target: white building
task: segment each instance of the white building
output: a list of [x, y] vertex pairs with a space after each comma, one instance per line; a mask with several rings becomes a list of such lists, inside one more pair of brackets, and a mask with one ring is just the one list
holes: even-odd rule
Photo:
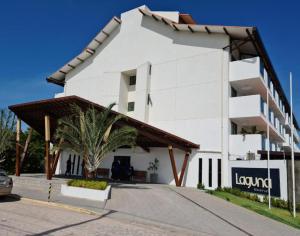
[[[200, 149], [192, 149], [183, 182], [184, 186], [196, 187], [200, 181], [208, 188], [231, 185], [230, 160], [260, 159], [258, 152], [266, 150], [266, 134], [268, 121], [270, 126], [271, 151], [289, 150], [291, 146], [291, 121], [289, 104], [258, 33], [256, 27], [244, 27], [201, 25], [196, 24], [190, 15], [177, 12], [155, 12], [143, 6], [123, 13], [120, 18], [114, 17], [87, 46], [81, 53], [49, 77], [48, 81], [65, 87], [63, 93], [56, 94], [55, 98], [75, 95], [104, 106], [116, 101], [115, 110], [131, 117], [200, 145]], [[103, 164], [102, 168], [110, 168], [113, 160], [113, 156], [129, 156], [131, 165], [138, 170], [147, 171], [149, 161], [159, 158], [160, 163], [158, 174], [159, 183], [175, 184], [167, 149], [153, 148], [148, 152], [140, 148], [132, 149], [120, 149], [110, 155]], [[64, 174], [66, 161], [71, 154], [75, 167], [75, 174], [81, 174], [79, 157], [64, 150], [55, 173]], [[182, 164], [184, 152], [178, 150], [175, 154], [178, 173]], [[297, 131], [294, 136], [296, 150], [300, 141]], [[270, 111], [267, 115], [267, 96], [269, 96]], [[299, 128], [294, 118], [295, 128]]]

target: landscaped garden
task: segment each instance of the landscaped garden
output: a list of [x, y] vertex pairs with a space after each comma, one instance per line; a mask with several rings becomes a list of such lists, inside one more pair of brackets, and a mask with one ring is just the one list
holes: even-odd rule
[[107, 188], [108, 184], [106, 181], [91, 180], [83, 179], [72, 179], [74, 180], [69, 180], [67, 183], [68, 186], [76, 187], [80, 187], [85, 188], [99, 190], [105, 190]]
[[223, 199], [232, 203], [243, 207], [265, 216], [281, 222], [296, 228], [300, 229], [300, 218], [299, 211], [295, 219], [292, 214], [288, 208], [288, 203], [285, 201], [271, 198], [272, 206], [271, 210], [268, 207], [268, 198], [264, 197], [263, 201], [261, 202], [260, 198], [256, 195], [251, 194], [243, 192], [237, 189], [232, 189], [227, 188], [223, 189], [218, 189], [214, 191], [208, 190], [207, 192], [215, 196]]

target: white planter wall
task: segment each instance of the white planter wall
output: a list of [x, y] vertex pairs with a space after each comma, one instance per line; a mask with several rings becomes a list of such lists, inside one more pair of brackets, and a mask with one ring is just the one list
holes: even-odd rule
[[97, 190], [84, 188], [78, 187], [69, 186], [65, 184], [64, 184], [62, 185], [61, 186], [61, 194], [65, 196], [79, 198], [87, 199], [97, 201], [104, 201], [108, 199], [110, 193], [111, 187], [109, 184], [105, 190]]

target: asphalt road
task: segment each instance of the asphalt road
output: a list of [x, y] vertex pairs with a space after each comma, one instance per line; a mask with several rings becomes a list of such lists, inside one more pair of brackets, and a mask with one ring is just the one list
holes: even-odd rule
[[108, 211], [102, 214], [93, 214], [86, 211], [81, 211], [74, 208], [70, 209], [60, 206], [55, 206], [40, 202], [26, 199], [19, 200], [15, 200], [11, 198], [0, 198], [0, 236], [11, 235], [82, 235], [130, 235], [134, 236], [139, 235], [194, 235], [190, 232], [161, 225], [154, 225], [123, 219], [116, 219], [108, 217], [114, 212], [112, 211]]

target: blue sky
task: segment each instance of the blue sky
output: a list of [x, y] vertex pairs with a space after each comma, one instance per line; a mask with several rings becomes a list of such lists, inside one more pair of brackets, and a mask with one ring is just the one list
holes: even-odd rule
[[288, 97], [289, 93], [288, 75], [291, 70], [294, 75], [294, 108], [299, 122], [300, 118], [300, 98], [299, 94], [300, 84], [300, 63], [298, 59], [300, 52], [299, 46], [300, 38], [299, 24], [300, 20], [300, 3], [291, 0], [281, 1], [262, 1], [254, 0], [246, 2], [242, 1], [218, 1], [210, 0], [206, 1], [172, 0], [157, 0], [149, 1], [127, 0], [94, 1], [90, 0], [53, 0], [49, 1], [31, 0], [23, 1], [9, 0], [2, 0], [0, 7], [0, 79], [1, 83], [0, 90], [0, 107], [6, 107], [12, 104], [40, 99], [53, 97], [54, 93], [62, 91], [61, 87], [46, 82], [45, 78], [82, 50], [90, 40], [114, 15], [119, 16], [121, 12], [145, 4], [153, 10], [177, 10], [183, 13], [190, 13], [199, 24], [245, 25], [258, 27], [270, 57]]

